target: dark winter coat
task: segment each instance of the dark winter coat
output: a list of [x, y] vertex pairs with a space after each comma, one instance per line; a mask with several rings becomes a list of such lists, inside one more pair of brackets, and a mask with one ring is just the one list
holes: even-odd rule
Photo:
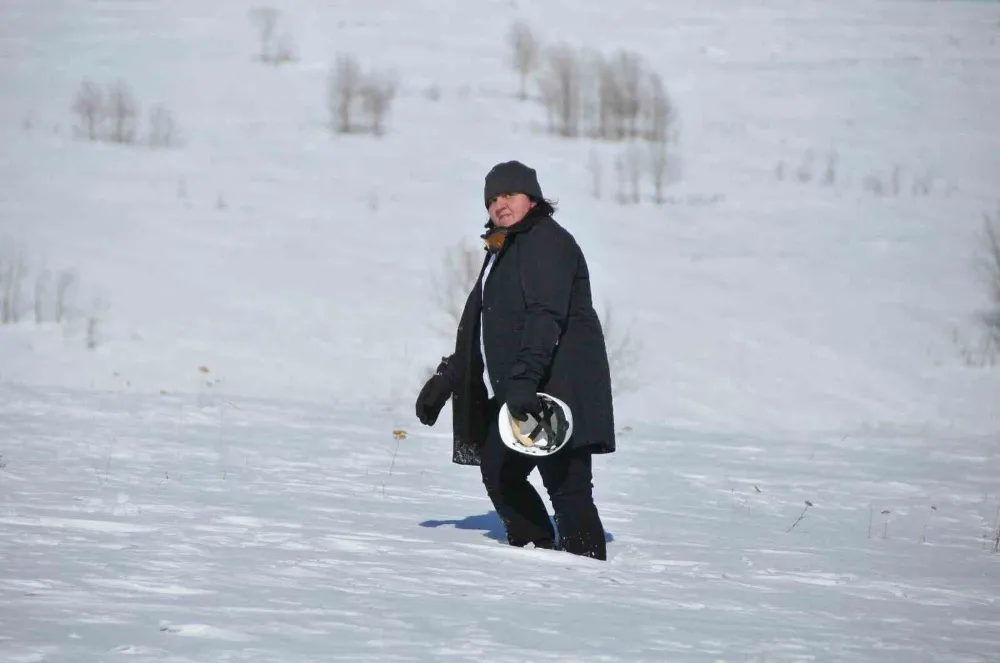
[[575, 422], [570, 446], [588, 448], [594, 453], [610, 453], [616, 449], [610, 371], [602, 327], [592, 304], [588, 268], [582, 252], [572, 235], [548, 215], [530, 214], [510, 228], [486, 281], [485, 295], [481, 295], [483, 272], [491, 256], [487, 253], [476, 284], [467, 300], [456, 335], [455, 352], [442, 363], [453, 388], [453, 462], [464, 465], [480, 465], [479, 448], [486, 439], [493, 417], [483, 381], [483, 366], [480, 348], [480, 312], [483, 320], [485, 352], [496, 403], [504, 403], [507, 384], [513, 378], [527, 378], [536, 382], [538, 391], [548, 393], [568, 403]]

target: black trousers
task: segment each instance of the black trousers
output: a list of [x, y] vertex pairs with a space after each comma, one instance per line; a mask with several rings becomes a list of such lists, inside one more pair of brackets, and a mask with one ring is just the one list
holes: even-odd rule
[[592, 456], [588, 450], [564, 448], [552, 456], [536, 458], [517, 453], [507, 448], [500, 438], [497, 420], [498, 407], [493, 406], [493, 424], [481, 454], [481, 473], [487, 493], [505, 526], [509, 545], [522, 547], [532, 542], [536, 547], [554, 548], [555, 534], [544, 503], [527, 478], [536, 466], [554, 509], [561, 550], [606, 561], [605, 531], [593, 499]]

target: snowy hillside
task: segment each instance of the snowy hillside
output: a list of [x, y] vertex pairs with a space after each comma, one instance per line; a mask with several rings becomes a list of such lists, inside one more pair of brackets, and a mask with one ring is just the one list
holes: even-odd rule
[[[285, 2], [262, 49], [260, 15], [245, 2], [6, 1], [0, 12], [0, 277], [21, 263], [19, 322], [0, 325], [0, 550], [1, 651], [8, 660], [441, 660], [986, 660], [997, 650], [998, 556], [989, 552], [1000, 508], [1000, 369], [967, 360], [983, 336], [976, 319], [991, 305], [980, 267], [984, 214], [1000, 215], [1000, 3], [907, 0], [599, 2]], [[427, 369], [449, 351], [448, 320], [435, 299], [439, 270], [459, 244], [476, 249], [483, 222], [482, 180], [490, 165], [513, 157], [530, 164], [587, 255], [598, 300], [611, 303], [615, 343], [628, 331], [636, 362], [622, 369], [616, 406], [621, 452], [596, 461], [598, 505], [614, 538], [606, 565], [504, 547], [476, 471], [449, 465], [449, 411], [432, 430], [416, 423], [411, 404]], [[608, 54], [627, 48], [659, 75], [677, 111], [666, 186], [660, 201], [644, 173], [638, 203], [615, 169], [629, 157], [623, 142], [553, 136], [533, 84], [523, 101], [505, 37], [514, 19], [527, 20], [543, 44]], [[326, 86], [337, 55], [354, 56], [363, 71], [395, 76], [399, 86], [381, 135], [334, 132]], [[138, 104], [136, 143], [88, 140], [81, 110], [90, 89], [105, 95], [125, 83]], [[528, 634], [515, 632], [511, 614], [531, 624]]]

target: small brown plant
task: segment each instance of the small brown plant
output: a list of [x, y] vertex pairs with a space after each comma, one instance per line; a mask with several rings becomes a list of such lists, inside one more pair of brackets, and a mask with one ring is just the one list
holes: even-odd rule
[[813, 503], [807, 499], [805, 502], [805, 507], [802, 512], [793, 524], [789, 528], [786, 532], [787, 533], [791, 532], [794, 528], [805, 516], [809, 508], [813, 507]]

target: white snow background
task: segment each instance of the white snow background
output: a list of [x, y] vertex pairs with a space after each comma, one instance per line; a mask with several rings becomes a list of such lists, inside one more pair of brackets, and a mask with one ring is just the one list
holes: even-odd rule
[[[4, 0], [0, 10], [0, 245], [26, 260], [25, 303], [44, 272], [45, 318], [0, 327], [0, 661], [1000, 661], [1000, 555], [992, 550], [1000, 516], [1000, 370], [964, 360], [989, 297], [977, 267], [984, 217], [1000, 208], [1000, 3], [901, 0], [595, 2], [283, 2], [278, 27], [298, 56], [280, 67], [260, 62], [247, 2]], [[456, 242], [475, 247], [483, 222], [482, 177], [494, 162], [513, 158], [530, 163], [587, 255], [598, 302], [612, 302], [615, 329], [642, 342], [636, 387], [616, 393], [619, 452], [595, 459], [595, 495], [609, 535], [608, 562], [508, 546], [475, 469], [450, 464], [450, 408], [431, 429], [416, 422], [411, 404], [427, 372], [450, 347], [433, 300], [433, 275]], [[519, 79], [507, 64], [506, 31], [516, 17], [529, 21], [544, 44], [635, 51], [662, 77], [679, 113], [668, 201], [621, 205], [614, 200], [616, 144], [548, 136], [541, 106], [516, 99]], [[83, 81], [130, 84], [143, 111], [161, 103], [177, 119], [182, 143], [167, 150], [80, 140], [72, 103]], [[400, 88], [382, 137], [332, 134], [325, 102], [326, 77], [338, 52], [398, 73]], [[52, 291], [61, 270], [73, 270], [70, 319], [52, 323]], [[603, 195], [593, 198], [589, 162], [603, 163]], [[829, 153], [837, 155], [832, 183], [824, 178]], [[874, 196], [872, 179], [897, 192]]]

